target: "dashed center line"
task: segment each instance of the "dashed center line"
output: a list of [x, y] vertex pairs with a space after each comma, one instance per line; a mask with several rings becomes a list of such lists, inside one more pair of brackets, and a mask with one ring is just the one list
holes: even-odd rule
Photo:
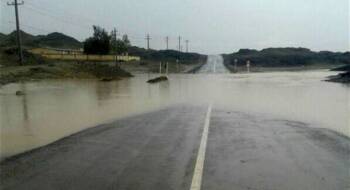
[[204, 164], [206, 149], [208, 136], [210, 123], [211, 112], [212, 108], [212, 104], [210, 104], [207, 111], [205, 121], [204, 127], [202, 135], [199, 149], [195, 165], [194, 173], [193, 176], [190, 190], [200, 190], [201, 188], [202, 179], [203, 173]]

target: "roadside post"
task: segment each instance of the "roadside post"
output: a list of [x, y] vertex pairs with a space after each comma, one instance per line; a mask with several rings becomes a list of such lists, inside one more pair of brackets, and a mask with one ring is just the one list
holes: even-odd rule
[[246, 65], [247, 69], [247, 73], [251, 72], [250, 71], [250, 60], [247, 60], [247, 64]]
[[118, 58], [116, 54], [114, 58], [115, 60], [115, 64], [117, 68], [118, 66]]
[[168, 76], [168, 67], [169, 69], [168, 65], [168, 61], [166, 64], [166, 76]]
[[234, 72], [238, 72], [237, 67], [238, 59], [234, 59]]
[[162, 73], [162, 62], [160, 62], [159, 71], [160, 76]]
[[179, 73], [179, 60], [177, 58], [176, 62], [177, 66], [177, 73]]

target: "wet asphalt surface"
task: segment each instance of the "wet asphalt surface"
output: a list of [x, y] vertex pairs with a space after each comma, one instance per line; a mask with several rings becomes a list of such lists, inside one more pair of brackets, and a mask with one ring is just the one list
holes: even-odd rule
[[[127, 118], [92, 128], [60, 140], [50, 145], [11, 158], [2, 162], [0, 166], [1, 175], [0, 189], [53, 190], [87, 190], [92, 189], [143, 190], [189, 190], [190, 187], [206, 114], [208, 106], [177, 105], [157, 111]], [[211, 115], [201, 189], [206, 190], [326, 190], [344, 190], [350, 188], [350, 143], [349, 138], [325, 129], [311, 128], [305, 123], [267, 118], [262, 116], [217, 109], [214, 105]]]

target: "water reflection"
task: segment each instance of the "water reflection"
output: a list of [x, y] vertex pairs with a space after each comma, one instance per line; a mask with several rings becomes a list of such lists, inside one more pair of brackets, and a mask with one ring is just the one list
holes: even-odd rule
[[[323, 72], [304, 72], [296, 73], [290, 72], [239, 74], [231, 75], [227, 74], [217, 75], [169, 75], [170, 81], [152, 85], [146, 83], [149, 74], [139, 75], [130, 79], [112, 82], [102, 82], [91, 80], [77, 80], [47, 81], [6, 85], [0, 89], [0, 113], [1, 157], [8, 156], [47, 144], [58, 139], [86, 128], [127, 116], [146, 112], [179, 103], [204, 105], [213, 102], [215, 106], [237, 111], [252, 112], [259, 114], [265, 114], [281, 119], [286, 119], [306, 122], [318, 127], [325, 127], [349, 135], [349, 87], [334, 83], [323, 82], [324, 77], [335, 73]], [[25, 92], [25, 96], [14, 96], [17, 89]]]
[[26, 85], [23, 83], [21, 83], [20, 86], [21, 91], [25, 94], [22, 97], [23, 114], [23, 119], [25, 122], [25, 123], [29, 122], [28, 119], [28, 109], [27, 100], [26, 89]]

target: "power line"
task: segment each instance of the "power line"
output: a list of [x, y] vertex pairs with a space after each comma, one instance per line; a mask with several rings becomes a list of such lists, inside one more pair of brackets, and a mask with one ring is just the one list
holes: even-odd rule
[[[52, 13], [54, 12], [60, 14], [57, 10], [53, 11], [50, 9], [44, 8], [43, 6], [39, 6], [35, 4], [31, 3], [28, 4], [29, 7], [25, 7], [34, 11], [38, 14], [39, 14], [50, 17], [51, 18], [59, 21], [63, 23], [65, 23], [86, 29], [90, 29], [92, 27], [86, 22], [85, 21], [83, 25], [81, 21], [77, 22], [73, 22], [78, 18], [80, 18], [86, 21], [98, 22], [100, 21], [95, 21], [89, 18], [85, 17], [81, 17], [81, 15], [68, 13], [65, 10], [64, 13], [66, 15], [72, 15], [72, 19], [68, 20], [64, 19], [63, 20], [61, 16], [53, 15]], [[145, 38], [138, 35], [133, 35], [128, 32], [124, 32], [126, 31], [120, 33], [127, 33], [131, 40], [138, 41], [140, 41], [144, 39]], [[160, 35], [152, 35], [153, 39], [155, 38], [159, 39], [161, 38], [165, 39]], [[167, 42], [167, 47], [165, 48], [169, 49], [169, 42], [168, 40]], [[167, 38], [169, 41], [170, 36], [167, 36]], [[123, 31], [121, 30], [118, 28], [119, 31]], [[179, 49], [180, 52], [181, 48], [181, 46]]]
[[[56, 13], [60, 14], [58, 10], [53, 11], [49, 9], [36, 5], [31, 2], [25, 5], [28, 5], [23, 7], [30, 10], [33, 12], [38, 14], [61, 22], [67, 24], [74, 25], [72, 26], [83, 28], [84, 30], [89, 29], [90, 31], [91, 27], [89, 23], [88, 25], [88, 22], [81, 22], [76, 19], [80, 18], [86, 21], [88, 20], [90, 21], [94, 21], [91, 19], [87, 18], [83, 18], [75, 14], [75, 15], [71, 17], [73, 18], [68, 20], [60, 16], [51, 13]], [[129, 36], [131, 40], [140, 42], [146, 38], [143, 37], [138, 36], [140, 35], [133, 35], [129, 33], [128, 36]], [[147, 43], [147, 49], [150, 49], [150, 40], [152, 39], [148, 33], [146, 37]], [[48, 32], [47, 30], [41, 29], [28, 25], [26, 25], [26, 27], [31, 28], [37, 30]], [[181, 37], [182, 36], [179, 36], [179, 41], [178, 50], [182, 52]], [[170, 36], [166, 36], [166, 49], [169, 49], [169, 42]], [[157, 38], [159, 40], [160, 38], [165, 39], [159, 35], [153, 35], [152, 34], [153, 38]], [[188, 50], [188, 45], [187, 43], [186, 50], [187, 52]], [[64, 14], [67, 15], [67, 11], [64, 11]], [[123, 32], [127, 34], [129, 32]], [[68, 13], [70, 15], [74, 15], [69, 13]]]
[[39, 14], [43, 16], [52, 18], [53, 19], [62, 22], [60, 23], [70, 24], [70, 25], [86, 29], [91, 29], [91, 26], [83, 25], [81, 23], [73, 22], [70, 20], [63, 19], [60, 17], [53, 15], [50, 14], [42, 10], [36, 8], [30, 5], [28, 6], [24, 6], [24, 8], [28, 9], [35, 13]]
[[[55, 9], [49, 9], [45, 7], [37, 5], [37, 4], [31, 2], [27, 2], [27, 4], [40, 10], [45, 11], [49, 13], [53, 13], [54, 12], [60, 14], [60, 16], [65, 16], [69, 15], [71, 19], [75, 19], [79, 18], [82, 19], [78, 22], [82, 22], [81, 20], [89, 21], [84, 23], [90, 25], [90, 22], [92, 22], [94, 23], [99, 21], [95, 20], [94, 20], [90, 18], [84, 17], [83, 18], [81, 14], [75, 14], [67, 12], [67, 10], [59, 9], [57, 8], [59, 7], [55, 7]], [[58, 11], [61, 10], [62, 12]]]
[[20, 30], [19, 16], [18, 11], [18, 7], [19, 5], [23, 5], [24, 3], [22, 0], [19, 4], [17, 1], [18, 0], [15, 0], [11, 3], [7, 3], [8, 6], [14, 6], [15, 8], [16, 25], [16, 30], [17, 42], [19, 54], [19, 59], [20, 65], [23, 65], [23, 57], [21, 41]]
[[[42, 32], [51, 33], [52, 31], [47, 30], [35, 27], [31, 25], [25, 24], [22, 23], [21, 26], [21, 28], [30, 28], [34, 30]], [[7, 21], [7, 24], [14, 24], [16, 23], [12, 21]], [[10, 25], [12, 26], [14, 25]]]
[[[88, 28], [90, 29], [93, 24], [94, 26], [94, 23], [100, 23], [100, 21], [86, 17], [81, 17], [81, 15], [70, 13], [65, 10], [61, 9], [55, 9], [55, 11], [54, 11], [50, 9], [44, 8], [35, 4], [31, 3], [29, 3], [30, 9], [37, 11], [42, 11], [38, 14], [42, 13], [41, 14], [49, 15], [52, 18], [60, 21], [66, 23], [71, 24], [75, 26], [80, 26], [83, 28]], [[130, 35], [130, 33], [122, 30], [119, 28], [118, 27], [119, 34], [122, 33], [128, 34], [129, 38], [131, 36], [131, 39], [136, 40], [142, 40], [145, 38], [140, 35]], [[62, 19], [61, 19], [61, 15], [59, 10], [60, 10], [64, 11], [61, 13], [66, 16], [67, 14], [71, 16], [71, 18], [69, 21]], [[58, 13], [60, 16], [56, 15], [52, 15], [53, 12]], [[76, 18], [79, 18], [86, 21], [87, 22], [78, 21], [80, 20]], [[78, 22], [74, 22], [74, 20], [76, 21]], [[83, 25], [80, 23], [84, 23]]]

